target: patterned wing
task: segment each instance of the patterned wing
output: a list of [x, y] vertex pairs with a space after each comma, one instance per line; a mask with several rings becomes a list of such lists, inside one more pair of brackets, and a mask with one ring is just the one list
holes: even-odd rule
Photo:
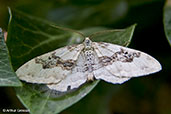
[[94, 42], [93, 45], [94, 48], [97, 55], [99, 59], [99, 64], [100, 64], [104, 67], [99, 68], [99, 69], [94, 71], [94, 75], [96, 79], [100, 79], [104, 80], [108, 82], [115, 83], [122, 83], [128, 80], [133, 77], [143, 76], [146, 75], [157, 72], [161, 70], [161, 66], [159, 62], [155, 59], [149, 55], [145, 53], [132, 49], [108, 43], [101, 42], [99, 43]]
[[84, 52], [80, 52], [80, 53], [74, 67], [72, 68], [70, 73], [64, 78], [66, 79], [61, 80], [60, 83], [54, 84], [48, 84], [47, 86], [51, 89], [63, 92], [77, 88], [83, 84], [87, 81], [87, 78], [89, 73], [88, 73], [86, 68], [85, 65], [86, 62], [85, 57], [83, 53]]
[[72, 69], [75, 67], [76, 61], [80, 53], [84, 47], [81, 43], [80, 45], [72, 46], [67, 46], [56, 50], [45, 54], [37, 57], [29, 61], [20, 67], [16, 72], [19, 79], [23, 80], [27, 82], [33, 83], [52, 84], [56, 84], [62, 82], [60, 81], [66, 78], [66, 77], [74, 75], [74, 74], [71, 73], [71, 69]]

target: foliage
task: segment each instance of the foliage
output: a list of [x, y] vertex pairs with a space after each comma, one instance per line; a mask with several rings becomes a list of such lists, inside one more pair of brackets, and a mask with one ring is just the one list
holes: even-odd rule
[[21, 84], [12, 68], [9, 55], [8, 49], [5, 43], [4, 38], [4, 32], [3, 34], [1, 27], [0, 29], [0, 86], [21, 86]]
[[[8, 30], [7, 46], [8, 45], [11, 58], [14, 69], [17, 69], [21, 65], [34, 57], [47, 52], [66, 45], [68, 44], [79, 43], [83, 41], [84, 37], [74, 30], [66, 28], [55, 26], [57, 27], [52, 26], [52, 23], [43, 21], [31, 16], [15, 10], [16, 11], [12, 11], [11, 18]], [[49, 90], [45, 87], [40, 85], [36, 85], [24, 84], [24, 86], [20, 88], [16, 88], [17, 96], [28, 109], [30, 109], [31, 113], [35, 114], [39, 113], [40, 114], [50, 114], [57, 113], [66, 108], [70, 106], [82, 98], [87, 94], [97, 85], [98, 81], [93, 82], [95, 83], [90, 83], [86, 84], [78, 90], [70, 93], [67, 93], [63, 95], [59, 95]], [[95, 41], [106, 41], [122, 45], [128, 45], [132, 37], [133, 32], [136, 25], [131, 26], [131, 27], [117, 31], [113, 30], [107, 30], [100, 32], [94, 32], [101, 30], [97, 27], [93, 28], [94, 34], [91, 38]], [[86, 30], [81, 31], [87, 36], [91, 29]]]
[[164, 20], [163, 21], [165, 30], [166, 38], [167, 38], [170, 45], [171, 45], [171, 0], [168, 0], [165, 5], [164, 10]]
[[[140, 50], [149, 54], [156, 58], [161, 64], [164, 69], [160, 72], [147, 77], [135, 78], [121, 85], [114, 85], [106, 83], [102, 81], [84, 85], [79, 89], [67, 94], [59, 94], [49, 90], [43, 85], [30, 84], [22, 82], [23, 87], [15, 88], [17, 95], [15, 98], [15, 92], [13, 92], [7, 88], [1, 88], [0, 98], [1, 98], [0, 108], [26, 108], [30, 109], [32, 113], [39, 113], [43, 112], [50, 113], [61, 112], [61, 114], [83, 114], [92, 113], [96, 114], [101, 113], [101, 114], [112, 113], [170, 113], [170, 78], [171, 64], [170, 57], [171, 59], [170, 48], [166, 39], [166, 37], [170, 43], [170, 28], [169, 1], [165, 4], [164, 11], [163, 8], [165, 0], [144, 0], [140, 1], [134, 0], [66, 0], [49, 1], [43, 0], [32, 0], [26, 1], [20, 0], [14, 1], [0, 0], [0, 26], [9, 33], [7, 43], [6, 41], [10, 53], [5, 52], [7, 56], [5, 56], [9, 67], [8, 71], [12, 72], [12, 77], [16, 77], [11, 66], [16, 70], [21, 65], [34, 57], [55, 49], [68, 45], [81, 42], [84, 38], [75, 32], [73, 31], [65, 31], [55, 28], [49, 25], [57, 25], [61, 27], [68, 28], [77, 29], [86, 36], [88, 36], [97, 32], [115, 28], [124, 30], [126, 31], [110, 32], [104, 32], [104, 34], [100, 34], [94, 35], [93, 41], [103, 41], [120, 44], [125, 46], [131, 42], [130, 47]], [[7, 5], [16, 10], [12, 10], [12, 19], [7, 30], [8, 16]], [[134, 23], [138, 23], [134, 32]], [[115, 39], [110, 39], [110, 37], [115, 37]], [[0, 61], [5, 59], [0, 57]], [[0, 66], [4, 66], [0, 62]], [[72, 107], [68, 108], [67, 107], [72, 105]], [[18, 102], [17, 96], [20, 100]], [[5, 44], [3, 41], [3, 47]], [[61, 103], [61, 105], [56, 105]]]

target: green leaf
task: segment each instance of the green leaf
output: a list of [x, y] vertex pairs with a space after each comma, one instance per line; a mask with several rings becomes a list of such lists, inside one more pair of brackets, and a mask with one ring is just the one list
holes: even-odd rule
[[9, 24], [8, 31], [7, 45], [9, 48], [11, 59], [14, 70], [15, 70], [24, 63], [32, 58], [42, 54], [56, 49], [65, 45], [73, 43], [73, 40], [80, 41], [76, 43], [80, 42], [85, 38], [78, 33], [68, 30], [64, 30], [65, 28], [60, 27], [56, 28], [52, 25], [51, 27], [52, 23], [46, 22], [36, 18], [30, 16], [18, 11], [11, 12], [15, 15], [9, 14], [11, 15], [11, 19]]
[[24, 105], [29, 109], [30, 109], [31, 114], [54, 114], [58, 113], [72, 105], [77, 102], [85, 96], [97, 85], [99, 81], [95, 81], [92, 83], [88, 83], [83, 86], [80, 88], [70, 93], [62, 95], [59, 95], [54, 91], [49, 90], [42, 85], [42, 86], [38, 85], [22, 84], [25, 85], [21, 88], [16, 88], [17, 96]]
[[[75, 31], [67, 28], [58, 27], [57, 25], [55, 28], [53, 23], [47, 22], [17, 11], [12, 11], [12, 17], [9, 25], [8, 38], [7, 42], [9, 49], [13, 65], [16, 69], [24, 63], [33, 58], [37, 56], [50, 51], [66, 45], [75, 43], [79, 43], [83, 41], [84, 37], [81, 33]], [[32, 114], [53, 114], [58, 113], [77, 102], [86, 95], [96, 86], [99, 81], [95, 81], [92, 83], [87, 83], [82, 86], [78, 89], [70, 92], [64, 93], [59, 93], [48, 89], [45, 85], [24, 83], [22, 88], [16, 88], [16, 92], [18, 97], [25, 107], [29, 109]], [[130, 41], [135, 26], [131, 26], [130, 28], [124, 29], [125, 33], [123, 44]], [[91, 32], [92, 33], [102, 30], [107, 29], [102, 27], [93, 27], [92, 29], [82, 30], [85, 36], [89, 36]], [[113, 38], [116, 44], [121, 42], [122, 39], [118, 38]], [[113, 32], [113, 34], [118, 34], [117, 32]], [[101, 38], [101, 40], [105, 40], [105, 38]], [[123, 35], [124, 37], [124, 33], [123, 31]]]
[[102, 31], [93, 33], [94, 34], [90, 35], [90, 39], [91, 39], [96, 42], [107, 42], [120, 45], [127, 46], [128, 46], [132, 38], [133, 34], [136, 24], [133, 25], [125, 29], [107, 30]]
[[167, 1], [164, 7], [164, 17], [163, 22], [164, 20], [163, 24], [164, 22], [164, 29], [166, 37], [171, 47], [171, 0], [167, 0]]
[[4, 32], [3, 34], [1, 27], [0, 30], [0, 86], [22, 86], [21, 82], [18, 79], [15, 73], [12, 68], [10, 61], [10, 59], [8, 49], [5, 43], [4, 38]]

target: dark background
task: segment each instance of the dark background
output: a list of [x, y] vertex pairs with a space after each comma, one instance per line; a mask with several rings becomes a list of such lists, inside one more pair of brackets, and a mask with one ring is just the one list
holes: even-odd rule
[[[161, 63], [163, 70], [155, 74], [150, 75], [146, 77], [141, 77], [132, 79], [125, 83], [121, 85], [113, 85], [102, 81], [97, 85], [93, 91], [80, 101], [64, 111], [60, 114], [125, 114], [129, 113], [134, 114], [167, 114], [171, 113], [171, 90], [170, 92], [171, 84], [171, 60], [170, 47], [168, 43], [164, 33], [163, 22], [163, 9], [165, 1], [163, 0], [140, 0], [142, 1], [134, 0], [53, 0], [49, 1], [45, 0], [31, 0], [27, 1], [19, 0], [0, 0], [0, 27], [7, 31], [8, 15], [7, 6], [18, 9], [24, 12], [37, 17], [50, 21], [52, 21], [60, 25], [75, 29], [83, 29], [91, 27], [99, 26], [111, 28], [111, 29], [124, 28], [133, 24], [137, 24], [134, 34], [133, 39], [129, 47], [140, 50], [149, 54], [156, 58]], [[24, 107], [17, 98], [13, 89], [9, 87], [0, 87], [0, 108], [24, 108]]]

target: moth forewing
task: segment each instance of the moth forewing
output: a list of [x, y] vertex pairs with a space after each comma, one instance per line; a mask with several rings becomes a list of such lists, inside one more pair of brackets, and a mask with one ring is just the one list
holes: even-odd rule
[[[59, 82], [61, 80], [61, 76], [60, 78], [59, 75], [57, 79], [53, 74], [52, 76], [52, 72], [57, 72], [61, 69], [56, 68], [50, 69], [43, 69], [41, 64], [37, 64], [36, 62], [36, 58], [34, 58], [23, 65], [18, 69], [17, 69], [16, 73], [19, 78], [19, 79], [23, 80], [27, 82], [34, 83], [53, 83], [51, 82], [55, 83]], [[42, 60], [47, 60], [47, 59], [50, 55], [52, 53], [48, 53], [42, 56], [40, 56]], [[39, 58], [38, 56], [37, 58]]]
[[[94, 43], [95, 49], [95, 51], [97, 54], [101, 63], [104, 67], [103, 68], [110, 72], [110, 74], [121, 79], [122, 78], [128, 78], [142, 76], [157, 72], [161, 70], [161, 66], [159, 62], [156, 59], [149, 55], [143, 52], [128, 48], [117, 45], [112, 44], [108, 43], [100, 42], [102, 43]], [[104, 79], [105, 76], [103, 74], [102, 78]], [[98, 75], [98, 78], [100, 78], [100, 75]]]
[[74, 47], [70, 48], [67, 46], [48, 53], [42, 55], [34, 58], [23, 65], [18, 69], [17, 69], [16, 73], [19, 78], [19, 79], [23, 80], [27, 82], [34, 83], [51, 84], [55, 84], [61, 82], [61, 80], [65, 79], [66, 76], [72, 73], [71, 72], [72, 67], [74, 67], [75, 63], [75, 61], [83, 47], [83, 45], [81, 44]]

